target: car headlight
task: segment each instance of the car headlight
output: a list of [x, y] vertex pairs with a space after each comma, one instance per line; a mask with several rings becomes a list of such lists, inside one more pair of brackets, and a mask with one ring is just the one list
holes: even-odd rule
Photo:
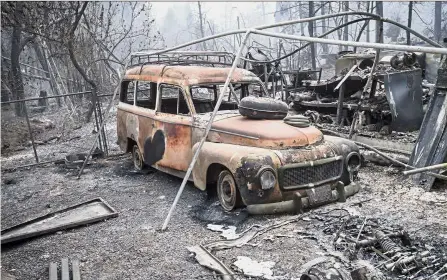
[[276, 184], [276, 178], [274, 172], [269, 168], [262, 168], [258, 174], [260, 174], [259, 177], [261, 188], [264, 190], [268, 190], [274, 188]]
[[360, 155], [356, 152], [352, 152], [348, 154], [346, 158], [346, 162], [348, 171], [358, 171], [360, 167], [361, 163]]

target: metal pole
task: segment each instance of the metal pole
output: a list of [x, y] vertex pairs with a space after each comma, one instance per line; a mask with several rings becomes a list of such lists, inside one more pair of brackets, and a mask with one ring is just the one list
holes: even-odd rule
[[[37, 100], [46, 99], [56, 98], [70, 96], [74, 95], [87, 94], [91, 93], [91, 91], [84, 91], [86, 92], [81, 92], [71, 93], [59, 95], [55, 95], [44, 97], [36, 97], [23, 99], [17, 100], [13, 100], [4, 102], [0, 102], [0, 105], [15, 103], [22, 102], [33, 101]], [[113, 94], [109, 94], [107, 95], [99, 95], [102, 96], [110, 96]]]
[[414, 170], [403, 171], [403, 174], [406, 175], [410, 175], [427, 171], [434, 170], [442, 169], [447, 168], [447, 163], [443, 163], [435, 165], [420, 168], [412, 169]]
[[267, 68], [267, 64], [264, 63], [263, 65], [264, 67], [264, 80], [265, 86], [268, 90], [268, 77]]
[[342, 126], [343, 105], [344, 101], [344, 95], [346, 87], [346, 85], [347, 84], [343, 83], [340, 88], [339, 93], [337, 108], [337, 124], [340, 126]]
[[[417, 169], [414, 167], [404, 163], [392, 158], [384, 153], [381, 152], [375, 148], [371, 146], [360, 142], [354, 141], [355, 144], [359, 146], [373, 151], [379, 155], [387, 159], [392, 162], [407, 168], [410, 169]], [[447, 176], [435, 173], [430, 172], [426, 173], [428, 174], [442, 180], [447, 180]]]
[[357, 67], [357, 64], [353, 66], [344, 77], [338, 84], [334, 89], [334, 93], [343, 83], [344, 85], [344, 83], [347, 79]]
[[[442, 45], [403, 25], [393, 20], [387, 18], [383, 18], [374, 13], [362, 12], [343, 12], [341, 13], [331, 14], [312, 17], [276, 23], [275, 24], [263, 25], [252, 28], [251, 30], [260, 30], [294, 24], [336, 17], [347, 15], [355, 15], [372, 17], [373, 20], [380, 20], [384, 22], [390, 23], [399, 27], [409, 32], [423, 40], [428, 43], [439, 48], [443, 48]], [[209, 36], [186, 43], [170, 48], [153, 52], [148, 52], [147, 55], [153, 55], [160, 54], [177, 50], [185, 47], [203, 42], [209, 40], [227, 36], [230, 35], [247, 32], [250, 29], [243, 29], [239, 30], [235, 30]], [[330, 41], [316, 41], [314, 42], [330, 43]], [[407, 51], [409, 50], [404, 50], [392, 48], [396, 50]], [[356, 45], [345, 44], [352, 47]], [[419, 50], [415, 50], [416, 52], [424, 50], [421, 49]], [[372, 47], [369, 44], [367, 47], [368, 48]], [[392, 46], [391, 44], [386, 46]], [[298, 40], [303, 40], [302, 38]]]
[[254, 29], [252, 32], [254, 34], [294, 40], [311, 42], [331, 44], [335, 45], [364, 47], [365, 48], [384, 49], [400, 51], [413, 52], [423, 52], [437, 54], [447, 54], [447, 48], [424, 47], [414, 46], [398, 45], [378, 43], [357, 42], [353, 41], [348, 41], [329, 39], [311, 37], [303, 36], [291, 35], [279, 33], [262, 31]]
[[31, 139], [33, 149], [36, 162], [37, 163], [39, 163], [39, 161], [36, 149], [33, 135], [31, 127], [27, 110], [25, 101], [24, 103], [23, 101], [23, 109], [25, 116], [29, 132], [30, 136], [30, 141]]
[[233, 64], [230, 70], [223, 88], [222, 88], [218, 99], [212, 114], [205, 129], [205, 133], [199, 144], [181, 184], [173, 203], [163, 224], [162, 230], [166, 230], [166, 229], [182, 193], [191, 174], [202, 147], [206, 139], [211, 128], [212, 124], [222, 102], [224, 94], [227, 90], [229, 86], [231, 78], [239, 60], [243, 49], [250, 34], [253, 30], [248, 30], [245, 34], [240, 46], [237, 54], [233, 62]]
[[376, 49], [375, 59], [369, 76], [366, 84], [364, 88], [363, 93], [367, 95], [368, 99], [370, 96], [374, 74], [375, 71], [380, 59], [380, 49]]

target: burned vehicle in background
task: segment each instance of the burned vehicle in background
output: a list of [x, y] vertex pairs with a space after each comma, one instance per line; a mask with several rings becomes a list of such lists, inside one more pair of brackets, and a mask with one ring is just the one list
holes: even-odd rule
[[[350, 140], [324, 135], [306, 120], [287, 117], [287, 104], [285, 114], [270, 114], [268, 110], [261, 110], [269, 101], [259, 102], [266, 94], [262, 81], [253, 73], [237, 67], [231, 77], [229, 91], [224, 93], [224, 101], [221, 105], [189, 179], [200, 190], [215, 189], [223, 209], [230, 211], [239, 206], [246, 205], [250, 213], [292, 212], [334, 201], [342, 201], [359, 190], [359, 186], [354, 181], [360, 165], [359, 148]], [[218, 67], [210, 67], [211, 63], [196, 65], [198, 57], [186, 62], [178, 57], [174, 60], [154, 59], [132, 66], [127, 70], [122, 83], [117, 115], [118, 142], [122, 150], [132, 153], [135, 167], [139, 169], [150, 166], [178, 177], [184, 177], [200, 141], [205, 133], [205, 128], [216, 105], [217, 97], [231, 69], [223, 63]], [[200, 59], [208, 61], [203, 54]]]
[[[335, 74], [332, 78], [325, 80], [302, 80], [300, 86], [293, 89], [293, 107], [298, 111], [314, 110], [324, 114], [339, 114], [334, 122], [339, 125], [351, 125], [356, 111], [361, 114], [359, 125], [371, 131], [378, 131], [387, 134], [393, 131], [405, 132], [419, 129], [424, 115], [423, 106], [427, 104], [429, 99], [429, 88], [423, 86], [425, 58], [422, 53], [391, 53], [381, 52], [380, 59], [375, 71], [371, 73], [376, 53], [368, 52], [361, 53], [347, 52], [340, 55], [335, 63]], [[372, 83], [369, 88], [365, 88], [370, 75]], [[337, 104], [342, 103], [341, 110]]]

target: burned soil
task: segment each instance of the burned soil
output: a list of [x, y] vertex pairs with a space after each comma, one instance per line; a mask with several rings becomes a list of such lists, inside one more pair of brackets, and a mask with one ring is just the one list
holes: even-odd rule
[[[180, 184], [180, 179], [154, 170], [144, 173], [134, 172], [130, 154], [92, 161], [78, 181], [75, 172], [56, 165], [4, 172], [2, 180], [2, 228], [6, 228], [56, 210], [100, 196], [119, 212], [119, 216], [108, 220], [27, 240], [20, 243], [2, 247], [2, 269], [18, 279], [48, 279], [48, 266], [50, 262], [59, 262], [62, 257], [81, 260], [81, 274], [83, 279], [211, 279], [216, 278], [211, 271], [199, 265], [185, 247], [203, 244], [222, 239], [219, 234], [207, 229], [207, 224], [235, 225], [238, 233], [255, 225], [265, 226], [289, 219], [291, 215], [250, 216], [242, 209], [230, 214], [222, 212], [214, 198], [188, 184], [169, 227], [166, 232], [159, 231]], [[382, 226], [389, 227], [398, 226], [406, 230], [411, 238], [430, 250], [447, 251], [447, 187], [442, 185], [430, 193], [412, 186], [395, 168], [374, 166], [369, 163], [360, 173], [361, 191], [343, 203], [332, 204], [310, 211], [295, 222], [271, 230], [253, 239], [248, 245], [218, 251], [214, 254], [224, 263], [238, 273], [243, 273], [232, 265], [241, 255], [260, 262], [273, 261], [272, 274], [287, 279], [299, 279], [302, 265], [315, 258], [323, 256], [337, 256], [348, 265], [351, 261], [346, 253], [332, 245], [334, 233], [342, 224], [342, 216], [338, 217], [334, 209], [344, 209], [354, 216], [371, 219], [379, 219]], [[240, 275], [240, 279], [249, 279], [249, 276]]]

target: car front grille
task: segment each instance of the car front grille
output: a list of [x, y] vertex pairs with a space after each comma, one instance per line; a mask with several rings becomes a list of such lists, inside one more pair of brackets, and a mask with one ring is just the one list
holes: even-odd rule
[[318, 161], [314, 161], [312, 165], [309, 163], [292, 164], [281, 167], [279, 171], [280, 175], [280, 186], [284, 189], [288, 190], [301, 188], [305, 188], [323, 184], [337, 179], [340, 177], [343, 170], [343, 163], [342, 159], [336, 158], [326, 159]]

